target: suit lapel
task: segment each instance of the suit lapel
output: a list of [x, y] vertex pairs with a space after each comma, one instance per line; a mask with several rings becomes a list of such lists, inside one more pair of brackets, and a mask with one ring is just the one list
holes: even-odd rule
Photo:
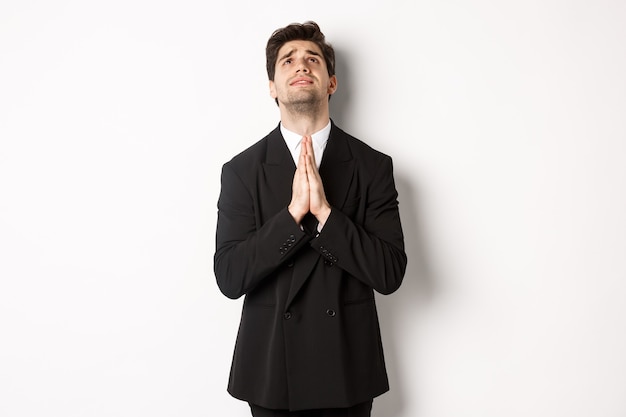
[[[325, 194], [332, 207], [342, 208], [353, 178], [354, 162], [344, 133], [333, 124], [329, 138], [320, 167], [320, 175], [323, 181]], [[315, 266], [322, 256], [314, 249], [308, 247], [302, 249], [294, 266], [293, 276], [285, 308], [289, 306], [310, 276]]]
[[263, 165], [263, 170], [264, 180], [262, 181], [264, 189], [263, 192], [269, 198], [263, 198], [263, 212], [271, 216], [281, 210], [289, 204], [291, 198], [293, 178], [296, 168], [289, 150], [280, 132], [278, 127], [268, 135], [265, 163]]
[[319, 171], [324, 185], [324, 189], [327, 199], [332, 207], [342, 208], [345, 202], [354, 174], [354, 166], [355, 162], [349, 147], [345, 132], [338, 128], [333, 123], [330, 135], [322, 160]]

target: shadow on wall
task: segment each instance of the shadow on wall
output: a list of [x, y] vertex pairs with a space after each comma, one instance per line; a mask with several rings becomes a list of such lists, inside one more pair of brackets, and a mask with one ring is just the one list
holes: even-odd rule
[[351, 78], [349, 69], [346, 63], [348, 60], [346, 51], [339, 49], [339, 51], [334, 44], [336, 60], [335, 71], [338, 82], [336, 91], [332, 96], [329, 103], [331, 117], [336, 124], [341, 128], [348, 125], [349, 115], [351, 108], [350, 104]]
[[403, 411], [407, 402], [419, 402], [419, 387], [412, 386], [410, 393], [401, 382], [415, 379], [413, 375], [406, 375], [407, 372], [420, 372], [414, 367], [409, 367], [404, 364], [398, 352], [404, 340], [415, 338], [417, 327], [407, 328], [407, 323], [420, 323], [415, 319], [426, 306], [431, 303], [436, 294], [436, 284], [432, 274], [428, 267], [426, 244], [423, 240], [423, 230], [420, 222], [422, 218], [419, 208], [413, 203], [419, 200], [415, 179], [395, 176], [396, 186], [399, 196], [401, 216], [408, 264], [403, 283], [396, 293], [386, 296], [377, 296], [377, 304], [390, 386], [390, 391], [374, 401], [374, 415], [390, 417], [403, 417], [408, 415]]

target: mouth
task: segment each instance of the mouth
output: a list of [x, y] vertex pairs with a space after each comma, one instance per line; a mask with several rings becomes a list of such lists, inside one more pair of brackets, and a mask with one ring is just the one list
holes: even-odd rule
[[313, 80], [311, 78], [305, 77], [298, 77], [290, 82], [289, 86], [305, 86], [313, 84]]

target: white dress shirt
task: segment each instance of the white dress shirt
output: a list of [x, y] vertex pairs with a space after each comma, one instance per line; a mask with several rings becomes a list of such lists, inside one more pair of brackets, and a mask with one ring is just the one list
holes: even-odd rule
[[[317, 168], [319, 169], [324, 151], [326, 147], [331, 128], [331, 123], [329, 119], [328, 124], [322, 129], [311, 135], [313, 147]], [[285, 128], [281, 122], [280, 127], [281, 133], [291, 153], [296, 166], [298, 165], [298, 161], [300, 154], [300, 149], [302, 136]]]

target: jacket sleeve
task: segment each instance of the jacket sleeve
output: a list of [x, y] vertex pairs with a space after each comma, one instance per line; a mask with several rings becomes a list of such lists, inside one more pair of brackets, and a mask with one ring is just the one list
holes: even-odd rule
[[322, 254], [327, 260], [380, 293], [389, 294], [400, 288], [407, 264], [399, 212], [391, 157], [385, 156], [381, 160], [369, 181], [365, 194], [361, 196], [365, 204], [362, 224], [354, 221], [334, 206], [319, 236], [310, 242], [311, 246]]
[[309, 241], [311, 237], [304, 233], [290, 215], [286, 207], [262, 224], [258, 212], [258, 202], [250, 184], [246, 185], [242, 179], [231, 165], [227, 163], [222, 167], [221, 191], [218, 203], [218, 216], [216, 236], [216, 249], [214, 257], [214, 270], [220, 291], [229, 298], [236, 299], [249, 292], [266, 279], [270, 279], [272, 273]]

